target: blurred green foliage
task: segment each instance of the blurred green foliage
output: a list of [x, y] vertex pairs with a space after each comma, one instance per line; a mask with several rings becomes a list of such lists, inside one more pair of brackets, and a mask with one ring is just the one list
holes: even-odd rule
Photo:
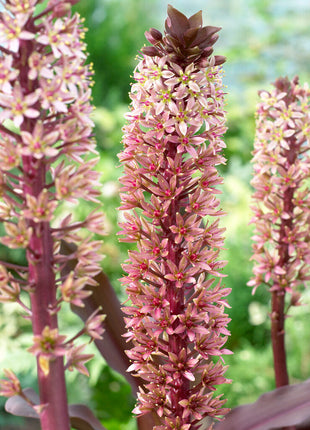
[[[267, 391], [274, 389], [274, 377], [272, 361], [272, 352], [270, 347], [253, 345], [247, 339], [243, 338], [241, 347], [238, 348], [233, 355], [227, 356], [225, 362], [230, 366], [226, 374], [233, 382], [229, 385], [223, 385], [218, 387], [219, 393], [223, 393], [225, 398], [227, 398], [227, 407], [234, 407], [242, 404], [254, 402], [262, 394]], [[310, 370], [310, 351], [308, 339], [310, 338], [310, 328], [308, 323], [309, 317], [310, 295], [308, 290], [304, 295], [304, 306], [293, 308], [290, 312], [291, 317], [287, 319], [286, 326], [286, 332], [288, 364], [288, 368], [292, 384], [301, 382], [309, 378]], [[262, 316], [267, 312], [261, 307]], [[269, 329], [269, 321], [267, 320], [267, 326]]]
[[86, 35], [86, 41], [89, 47], [89, 60], [94, 63], [96, 73], [95, 86], [93, 93], [94, 101], [95, 106], [102, 105], [111, 109], [122, 103], [126, 104], [128, 99], [129, 83], [129, 78], [135, 65], [135, 61], [138, 51], [145, 42], [144, 35], [144, 31], [148, 30], [151, 25], [153, 15], [152, 11], [154, 2], [148, 2], [144, 0], [131, 0], [121, 2], [117, 0], [83, 0], [75, 7], [85, 19], [85, 25], [89, 30]]
[[93, 399], [97, 418], [104, 422], [115, 421], [121, 423], [126, 423], [134, 406], [134, 400], [132, 397], [130, 386], [121, 378], [119, 374], [115, 372], [105, 365], [102, 369], [94, 387], [94, 394]]
[[[217, 54], [226, 55], [224, 83], [227, 87], [227, 117], [226, 150], [227, 164], [220, 169], [225, 178], [221, 203], [227, 214], [222, 223], [227, 229], [226, 249], [223, 253], [223, 259], [227, 260], [225, 284], [233, 290], [228, 299], [231, 307], [228, 312], [231, 318], [229, 347], [235, 352], [225, 360], [230, 366], [227, 374], [234, 382], [218, 389], [228, 398], [229, 407], [255, 400], [262, 392], [273, 389], [272, 357], [269, 342], [269, 294], [262, 286], [253, 297], [246, 284], [251, 275], [251, 230], [250, 222], [251, 170], [250, 160], [255, 130], [254, 114], [258, 89], [267, 88], [280, 75], [293, 76], [298, 73], [302, 81], [309, 81], [310, 44], [309, 39], [310, 4], [308, 0], [219, 0], [207, 2], [200, 0], [81, 0], [74, 8], [85, 18], [86, 34], [90, 61], [94, 63], [95, 77], [93, 100], [97, 108], [94, 113], [95, 131], [100, 157], [98, 168], [102, 175], [102, 203], [106, 218], [106, 234], [103, 247], [104, 257], [103, 266], [121, 300], [125, 300], [125, 293], [118, 280], [122, 275], [121, 265], [127, 257], [128, 245], [117, 242], [118, 223], [122, 215], [117, 211], [120, 169], [116, 154], [122, 149], [121, 141], [123, 116], [129, 102], [130, 78], [136, 63], [136, 55], [145, 42], [144, 32], [152, 27], [162, 30], [168, 2], [189, 16], [202, 8], [205, 24], [221, 26], [220, 38], [215, 48]], [[130, 413], [134, 403], [129, 387], [121, 376], [110, 370], [93, 345], [88, 349], [97, 356], [89, 363], [90, 379], [72, 372], [68, 378], [69, 402], [85, 402], [93, 408], [108, 430], [136, 430], [135, 422]], [[32, 357], [25, 351], [31, 341], [30, 325], [19, 314], [14, 304], [0, 307], [0, 369], [10, 367], [19, 375], [23, 385], [35, 387], [35, 364]], [[310, 377], [310, 342], [300, 340], [310, 338], [308, 319], [310, 298], [305, 294], [305, 306], [293, 310], [295, 315], [287, 320], [288, 363], [294, 383]], [[81, 322], [66, 309], [62, 315], [64, 328], [74, 331]], [[25, 257], [0, 247], [0, 259], [20, 261]], [[81, 219], [91, 210], [89, 206], [65, 207], [73, 212], [76, 219]], [[15, 419], [0, 411], [0, 427], [4, 428]], [[0, 407], [5, 403], [0, 397]]]

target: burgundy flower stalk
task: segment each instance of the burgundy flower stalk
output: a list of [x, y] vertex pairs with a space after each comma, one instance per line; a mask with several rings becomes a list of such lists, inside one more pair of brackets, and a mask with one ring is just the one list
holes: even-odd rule
[[[86, 59], [83, 22], [77, 14], [71, 15], [71, 6], [77, 0], [50, 0], [45, 10], [37, 15], [36, 6], [41, 2], [37, 0], [6, 0], [4, 4], [5, 9], [0, 15], [0, 173], [1, 187], [0, 220], [4, 224], [6, 235], [0, 240], [7, 248], [24, 248], [28, 265], [25, 267], [6, 262], [0, 262], [0, 302], [19, 302], [32, 324], [35, 341], [29, 350], [37, 359], [40, 406], [35, 409], [40, 412], [41, 427], [45, 430], [70, 430], [64, 372], [74, 368], [87, 375], [85, 364], [92, 356], [83, 353], [84, 344], [76, 345], [75, 340], [85, 333], [97, 338], [102, 332], [102, 315], [95, 313], [86, 323], [85, 327], [71, 339], [58, 332], [58, 313], [64, 301], [82, 307], [83, 299], [90, 294], [83, 288], [87, 284], [94, 284], [93, 276], [100, 271], [99, 263], [101, 242], [91, 240], [91, 235], [87, 231], [102, 233], [103, 224], [102, 215], [94, 211], [83, 221], [73, 221], [70, 212], [61, 219], [58, 208], [65, 201], [74, 206], [80, 199], [98, 203], [98, 173], [93, 170], [97, 160], [88, 154], [96, 154], [92, 133], [90, 91], [92, 71], [85, 63]], [[10, 396], [22, 393], [12, 371], [6, 371], [7, 380], [1, 380], [0, 394]], [[60, 255], [60, 244], [62, 240], [75, 243], [77, 248], [73, 255], [67, 256]], [[76, 266], [66, 277], [60, 272], [72, 258], [79, 260]], [[29, 293], [31, 306], [24, 301], [24, 292]]]
[[310, 163], [309, 151], [310, 125], [309, 104], [310, 91], [307, 84], [301, 87], [296, 76], [291, 82], [286, 78], [278, 78], [274, 84], [274, 89], [269, 92], [265, 91], [260, 92], [261, 101], [258, 106], [256, 117], [257, 127], [253, 153], [254, 173], [252, 184], [255, 189], [252, 221], [255, 225], [255, 231], [252, 258], [255, 262], [253, 279], [247, 284], [256, 288], [263, 283], [268, 286], [272, 297], [271, 326], [276, 383], [277, 387], [289, 384], [286, 362], [284, 321], [286, 316], [285, 301], [286, 292], [291, 295], [290, 305], [300, 305], [300, 289], [310, 278], [310, 236], [309, 232], [310, 212], [310, 192], [309, 185]]
[[192, 430], [200, 428], [204, 417], [220, 417], [228, 411], [223, 407], [225, 400], [213, 396], [215, 385], [229, 382], [223, 375], [226, 369], [221, 355], [231, 353], [223, 347], [229, 334], [227, 327], [229, 319], [223, 310], [227, 304], [224, 298], [230, 290], [221, 286], [222, 269], [226, 262], [219, 260], [219, 253], [223, 245], [223, 229], [219, 227], [219, 217], [224, 214], [219, 208], [217, 186], [223, 182], [215, 167], [226, 162], [221, 153], [225, 145], [221, 138], [226, 129], [220, 64], [224, 62], [224, 57], [211, 56], [212, 46], [217, 39], [218, 27], [202, 27], [201, 11], [189, 19], [169, 5], [165, 36], [153, 28], [145, 35], [154, 46], [145, 48], [134, 73], [135, 82], [131, 90], [131, 110], [126, 116], [128, 123], [124, 128], [124, 150], [119, 156], [125, 171], [121, 196], [125, 222], [121, 222], [123, 241], [137, 243], [137, 250], [129, 251], [129, 259], [123, 267], [128, 274], [123, 279], [131, 305], [124, 308], [128, 330], [127, 338], [133, 341], [134, 346], [128, 353], [132, 363], [129, 369], [145, 382], [138, 395], [138, 406], [133, 410], [138, 415], [155, 410], [162, 423], [155, 430]]

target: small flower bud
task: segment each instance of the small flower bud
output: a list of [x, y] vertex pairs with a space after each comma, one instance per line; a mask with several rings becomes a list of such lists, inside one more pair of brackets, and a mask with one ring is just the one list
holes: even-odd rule
[[146, 46], [141, 48], [141, 52], [146, 55], [153, 57], [154, 56], [158, 56], [158, 51], [155, 47], [147, 46]]
[[94, 339], [102, 339], [102, 335], [104, 331], [103, 325], [102, 324], [106, 317], [107, 316], [101, 313], [100, 312], [99, 314], [100, 310], [97, 310], [86, 320], [85, 325], [85, 333], [92, 337]]
[[4, 374], [7, 379], [1, 379], [0, 382], [0, 395], [7, 397], [10, 397], [21, 394], [22, 391], [19, 379], [17, 377], [12, 371], [8, 369], [4, 369]]
[[162, 37], [163, 37], [161, 32], [154, 28], [149, 29], [151, 30], [145, 32], [145, 36], [148, 41], [153, 45], [155, 45], [159, 42], [162, 41]]
[[68, 370], [72, 371], [75, 369], [79, 371], [81, 373], [87, 376], [89, 376], [89, 374], [88, 370], [84, 364], [85, 363], [89, 361], [95, 355], [91, 354], [82, 354], [81, 352], [85, 349], [86, 345], [85, 344], [71, 348], [67, 351], [66, 356], [67, 360], [66, 367]]
[[219, 66], [220, 65], [221, 65], [226, 62], [226, 57], [224, 56], [215, 55], [214, 57], [215, 59], [215, 65]]
[[299, 306], [301, 305], [300, 301], [301, 297], [301, 293], [297, 291], [293, 291], [291, 295], [290, 305], [293, 306]]
[[61, 17], [65, 15], [71, 10], [71, 6], [70, 2], [63, 2], [65, 3], [60, 3], [55, 6], [53, 10], [53, 15], [56, 19], [57, 18]]

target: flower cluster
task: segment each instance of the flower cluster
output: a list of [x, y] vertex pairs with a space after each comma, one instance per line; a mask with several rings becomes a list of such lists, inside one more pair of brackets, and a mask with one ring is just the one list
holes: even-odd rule
[[297, 77], [290, 81], [286, 78], [279, 78], [270, 92], [264, 91], [260, 92], [261, 100], [258, 106], [256, 117], [257, 121], [257, 130], [253, 153], [254, 173], [252, 184], [255, 189], [252, 221], [255, 225], [255, 231], [253, 248], [254, 272], [254, 277], [248, 284], [256, 289], [260, 284], [266, 284], [272, 292], [279, 294], [292, 293], [292, 305], [299, 304], [297, 289], [310, 280], [310, 236], [309, 232], [310, 212], [310, 190], [309, 186], [310, 160], [309, 152], [310, 146], [310, 116], [309, 111], [310, 91], [308, 85], [300, 86]]
[[[128, 331], [127, 338], [133, 341], [134, 347], [127, 353], [133, 364], [128, 369], [144, 380], [134, 412], [139, 415], [155, 409], [162, 422], [155, 430], [198, 429], [204, 416], [219, 417], [225, 414], [224, 400], [213, 396], [214, 386], [229, 381], [223, 376], [226, 369], [221, 355], [231, 353], [223, 347], [229, 334], [227, 327], [229, 320], [224, 311], [227, 304], [225, 298], [230, 290], [221, 286], [222, 270], [226, 262], [219, 260], [219, 253], [223, 245], [223, 230], [219, 225], [219, 218], [223, 213], [219, 206], [217, 186], [223, 182], [215, 167], [225, 162], [221, 152], [225, 145], [221, 138], [226, 129], [221, 69], [213, 57], [200, 61], [199, 55], [188, 64], [174, 63], [175, 55], [149, 55], [145, 53], [134, 71], [135, 82], [131, 89], [131, 110], [126, 116], [128, 123], [124, 128], [124, 151], [118, 156], [124, 167], [121, 198], [125, 221], [121, 223], [123, 241], [137, 243], [137, 250], [129, 251], [129, 260], [122, 266], [128, 275], [122, 279], [131, 303], [124, 308]], [[171, 23], [183, 21], [186, 32], [193, 21], [171, 7], [168, 11]], [[198, 13], [195, 17], [198, 32], [202, 24]], [[152, 34], [159, 34], [152, 28]]]
[[[63, 202], [76, 203], [82, 199], [99, 205], [98, 174], [94, 169], [97, 160], [94, 140], [92, 136], [91, 104], [92, 66], [85, 63], [87, 58], [83, 22], [79, 15], [71, 13], [71, 6], [77, 0], [50, 0], [45, 8], [37, 13], [37, 6], [41, 0], [6, 0], [0, 16], [0, 176], [1, 187], [0, 220], [5, 225], [5, 234], [0, 241], [7, 247], [24, 249], [28, 263], [27, 268], [1, 261], [0, 301], [18, 301], [28, 313], [32, 321], [34, 336], [34, 345], [30, 350], [38, 357], [39, 389], [46, 392], [42, 387], [49, 375], [51, 366], [57, 366], [50, 372], [61, 372], [63, 356], [68, 357], [67, 368], [75, 367], [83, 373], [87, 373], [82, 363], [89, 357], [79, 353], [83, 348], [74, 344], [58, 333], [57, 314], [63, 302], [70, 302], [77, 306], [83, 306], [83, 300], [90, 293], [83, 289], [86, 284], [94, 285], [93, 276], [100, 271], [100, 243], [93, 240], [87, 231], [103, 234], [103, 217], [96, 209], [85, 220], [73, 222], [71, 213], [60, 219], [58, 208]], [[74, 243], [76, 251], [70, 256], [60, 255], [60, 245], [63, 240]], [[22, 301], [19, 294], [24, 290], [30, 294], [31, 310]], [[57, 409], [57, 391], [51, 389], [56, 398], [42, 400]], [[79, 261], [68, 275], [64, 269], [71, 259]], [[63, 417], [61, 408], [58, 413], [60, 422], [52, 421], [51, 428], [64, 428], [60, 423]], [[94, 325], [101, 334], [97, 314]], [[51, 410], [43, 413], [57, 420]], [[91, 332], [86, 326], [80, 333]]]

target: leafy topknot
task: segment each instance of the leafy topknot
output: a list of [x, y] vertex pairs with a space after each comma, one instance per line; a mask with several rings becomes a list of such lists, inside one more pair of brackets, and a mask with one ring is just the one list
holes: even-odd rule
[[[213, 46], [218, 38], [218, 31], [222, 28], [211, 26], [202, 27], [202, 10], [188, 18], [186, 16], [170, 5], [168, 5], [168, 17], [165, 22], [165, 35], [163, 36], [161, 32], [153, 28], [145, 33], [146, 38], [153, 46], [143, 47], [142, 51], [145, 55], [154, 56], [169, 56], [172, 62], [185, 66], [191, 63], [204, 63], [213, 52]], [[214, 65], [219, 65], [224, 63], [226, 58], [222, 56], [214, 56], [215, 61]]]

